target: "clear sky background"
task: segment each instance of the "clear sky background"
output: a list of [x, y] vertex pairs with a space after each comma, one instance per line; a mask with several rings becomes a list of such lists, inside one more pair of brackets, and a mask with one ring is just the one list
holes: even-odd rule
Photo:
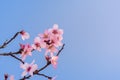
[[[31, 37], [29, 40], [23, 41], [22, 41], [20, 36], [17, 37], [14, 42], [11, 43], [7, 48], [8, 49], [0, 50], [0, 53], [5, 52], [13, 51], [17, 51], [19, 48], [19, 43], [32, 43], [34, 38], [38, 33], [42, 33], [45, 29], [50, 28], [51, 28], [54, 23], [56, 23], [60, 25], [58, 26], [64, 30], [64, 39], [63, 41], [66, 45], [59, 58], [59, 61], [58, 68], [55, 70], [50, 66], [44, 71], [40, 73], [45, 73], [50, 76], [54, 76], [57, 75], [57, 79], [55, 80], [120, 80], [120, 1], [118, 0], [0, 0], [0, 44], [1, 44], [7, 39], [11, 38], [16, 32], [21, 30], [23, 29], [30, 33]], [[13, 58], [11, 57], [0, 57], [0, 80], [3, 80], [3, 77], [4, 73], [9, 73], [7, 74], [15, 75], [15, 80], [17, 80], [22, 76], [20, 76], [23, 70], [19, 68], [20, 63]], [[42, 53], [34, 52], [35, 55], [32, 57], [28, 57], [26, 61], [26, 62], [31, 63], [32, 59], [36, 59], [36, 63], [41, 67], [45, 64], [43, 57], [44, 51]], [[46, 78], [42, 77], [35, 76], [30, 79], [31, 80], [47, 80]]]

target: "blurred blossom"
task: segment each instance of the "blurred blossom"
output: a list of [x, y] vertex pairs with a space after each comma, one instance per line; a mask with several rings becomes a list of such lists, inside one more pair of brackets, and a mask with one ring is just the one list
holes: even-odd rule
[[30, 36], [29, 33], [28, 33], [23, 30], [20, 32], [22, 39], [22, 40], [29, 39]]
[[58, 56], [53, 56], [51, 59], [51, 63], [55, 69], [57, 66]]
[[42, 34], [39, 34], [40, 39], [46, 44], [45, 50], [46, 48], [46, 56], [48, 52], [49, 53], [50, 53], [52, 57], [53, 55], [53, 54], [58, 52], [58, 49], [57, 48], [63, 45], [62, 41], [63, 37], [62, 38], [63, 32], [63, 30], [58, 28], [58, 26], [59, 25], [55, 24], [52, 26], [54, 27], [47, 30], [44, 30], [46, 31]]
[[10, 80], [14, 80], [14, 76], [12, 74], [10, 77]]

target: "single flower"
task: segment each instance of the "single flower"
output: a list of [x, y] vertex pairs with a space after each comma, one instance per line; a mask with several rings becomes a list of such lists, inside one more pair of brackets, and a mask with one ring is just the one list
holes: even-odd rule
[[55, 68], [57, 67], [57, 64], [58, 56], [52, 56], [51, 61], [52, 66]]
[[10, 80], [14, 80], [14, 76], [12, 74], [10, 77]]
[[36, 37], [34, 40], [34, 44], [32, 45], [33, 49], [35, 49], [39, 51], [41, 51], [41, 48], [44, 48], [46, 46], [45, 42], [44, 42], [39, 38], [41, 37]]
[[54, 28], [49, 29], [49, 32], [53, 34], [53, 35], [57, 35], [58, 36], [63, 34], [63, 30], [58, 28], [58, 24], [54, 24], [53, 27]]
[[26, 56], [29, 55], [31, 56], [32, 54], [32, 50], [33, 50], [32, 46], [29, 45], [31, 44], [20, 44], [21, 50], [21, 54], [22, 60], [25, 60]]
[[26, 32], [23, 30], [19, 33], [21, 34], [22, 40], [29, 39], [30, 36], [28, 32]]
[[29, 75], [33, 76], [33, 73], [36, 69], [37, 71], [38, 65], [33, 63], [36, 61], [33, 60], [31, 64], [25, 63], [26, 64], [21, 64], [21, 66], [20, 66], [24, 71], [21, 76], [26, 76], [24, 75], [31, 74]]
[[46, 56], [49, 52], [51, 57], [52, 55], [53, 57], [53, 54], [58, 52], [57, 48], [53, 45], [47, 45], [45, 54]]
[[48, 30], [45, 30], [43, 34], [39, 34], [39, 37], [44, 41], [50, 40], [49, 39], [50, 34]]

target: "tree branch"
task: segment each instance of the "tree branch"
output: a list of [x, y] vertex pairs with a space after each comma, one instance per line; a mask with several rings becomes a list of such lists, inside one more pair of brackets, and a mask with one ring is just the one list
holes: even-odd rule
[[50, 60], [49, 62], [46, 62], [48, 63], [37, 71], [39, 72], [43, 70], [51, 64]]
[[[33, 74], [36, 75], [42, 76], [49, 79], [51, 79], [53, 78], [44, 74], [36, 73]], [[30, 78], [32, 76], [30, 75], [21, 79], [19, 80], [25, 80]]]
[[13, 40], [17, 37], [20, 32], [17, 32], [10, 40], [6, 40], [0, 47], [0, 49], [4, 48]]
[[[43, 74], [40, 74], [38, 73], [48, 67], [51, 63], [50, 61], [47, 61], [46, 65], [45, 65], [41, 68], [33, 72], [33, 75], [40, 75], [45, 77], [49, 79], [53, 78], [48, 76], [47, 76]], [[64, 48], [65, 44], [63, 44], [62, 48], [59, 50], [56, 56], [60, 56], [59, 55]], [[30, 74], [29, 76], [25, 76], [21, 79], [19, 80], [25, 80], [30, 78], [31, 76]]]
[[19, 54], [20, 53], [20, 49], [19, 51], [15, 52], [4, 53], [0, 54], [0, 56], [11, 56], [16, 59], [23, 63], [24, 65], [24, 61], [23, 61], [19, 58], [15, 56], [15, 54]]
[[49, 79], [51, 79], [53, 78], [44, 74], [37, 73], [36, 75], [42, 76]]
[[30, 75], [26, 77], [25, 75], [22, 79], [18, 79], [21, 80], [25, 80], [30, 78], [32, 76]]
[[16, 52], [12, 52], [4, 53], [0, 53], [0, 56], [10, 56], [12, 54], [20, 54], [20, 50]]
[[20, 53], [20, 49], [19, 51], [15, 52], [4, 53], [0, 54], [0, 56], [11, 56], [16, 59], [23, 63], [24, 65], [24, 61], [23, 61], [19, 58], [15, 56], [15, 54], [19, 54]]
[[18, 60], [24, 64], [24, 61], [21, 61], [23, 60], [17, 57], [13, 54], [10, 54], [10, 56], [12, 56], [14, 58]]
[[60, 56], [59, 55], [64, 48], [65, 44], [63, 44], [62, 48], [59, 50], [56, 56]]

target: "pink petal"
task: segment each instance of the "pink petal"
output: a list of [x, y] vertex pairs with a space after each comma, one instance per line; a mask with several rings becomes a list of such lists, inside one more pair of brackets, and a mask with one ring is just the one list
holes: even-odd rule
[[32, 44], [33, 49], [37, 49], [36, 48], [35, 44]]
[[26, 32], [25, 37], [27, 39], [31, 38], [30, 37], [29, 33]]
[[60, 34], [62, 35], [63, 34], [63, 30], [61, 29], [59, 29]]
[[33, 71], [30, 71], [29, 73], [32, 77], [33, 75]]
[[23, 40], [27, 39], [31, 36], [28, 35], [30, 34], [28, 33], [23, 30], [23, 31], [20, 32], [21, 36]]
[[51, 64], [52, 64], [55, 69], [57, 65], [58, 56], [53, 56], [51, 60]]
[[58, 24], [54, 24], [53, 27], [53, 29], [58, 29]]
[[14, 76], [12, 76], [14, 75], [10, 76], [10, 80], [14, 80]]
[[24, 69], [24, 70], [30, 65], [27, 63], [23, 64], [20, 64], [20, 68]]
[[28, 74], [26, 73], [28, 72], [24, 71], [21, 76], [23, 77], [24, 76]]
[[38, 66], [39, 65], [36, 64], [32, 65], [32, 67], [31, 72], [35, 72], [33, 71], [37, 70]]
[[40, 40], [40, 37], [36, 37], [34, 40], [35, 44], [37, 41], [39, 44]]
[[35, 60], [33, 60], [31, 64], [32, 66], [34, 64]]

